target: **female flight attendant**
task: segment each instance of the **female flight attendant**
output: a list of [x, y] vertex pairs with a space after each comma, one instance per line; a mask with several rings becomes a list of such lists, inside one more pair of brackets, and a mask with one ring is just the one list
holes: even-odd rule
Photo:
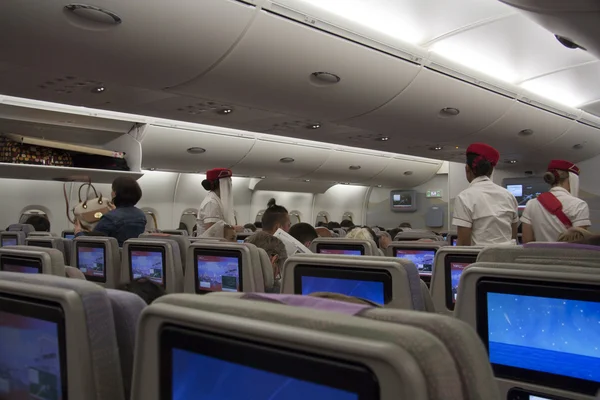
[[466, 176], [470, 184], [468, 188], [463, 191], [457, 196], [454, 206], [453, 224], [458, 228], [457, 246], [507, 244], [516, 243], [518, 220], [518, 204], [514, 196], [504, 188], [492, 182], [490, 177], [500, 158], [499, 152], [491, 146], [480, 143], [475, 143], [468, 147], [467, 151]]
[[222, 221], [227, 225], [234, 226], [235, 222], [232, 187], [232, 171], [228, 169], [218, 168], [207, 171], [206, 175], [206, 179], [202, 181], [202, 185], [208, 193], [202, 202], [198, 211], [197, 227], [198, 225], [197, 236], [200, 236], [217, 222]]
[[579, 168], [573, 163], [562, 160], [554, 160], [550, 162], [543, 179], [552, 186], [549, 192], [543, 193], [535, 199], [529, 200], [523, 213], [521, 220], [523, 224], [523, 243], [535, 241], [544, 242], [555, 242], [561, 233], [572, 227], [581, 227], [586, 229], [591, 225], [588, 204], [577, 197], [579, 185]]

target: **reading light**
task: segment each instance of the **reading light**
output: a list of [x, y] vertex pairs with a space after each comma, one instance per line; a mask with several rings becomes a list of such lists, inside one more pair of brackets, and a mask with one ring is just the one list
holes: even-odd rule
[[444, 148], [442, 146], [436, 145], [438, 146], [430, 147], [430, 150], [436, 151], [440, 151]]
[[92, 93], [97, 93], [95, 94], [103, 93], [106, 89], [106, 88], [102, 86], [99, 86], [92, 89], [91, 90]]
[[266, 176], [261, 176], [258, 178], [262, 179], [266, 179]]
[[295, 161], [294, 158], [289, 157], [285, 157], [278, 160], [282, 163], [293, 163]]
[[320, 128], [321, 126], [320, 124], [316, 123], [317, 124], [308, 125], [307, 128], [315, 130]]
[[223, 115], [227, 115], [233, 112], [233, 110], [229, 108], [226, 108], [222, 109], [216, 112], [219, 114]]
[[518, 136], [520, 136], [525, 137], [530, 136], [534, 134], [534, 131], [531, 129], [525, 129], [518, 132]]
[[375, 140], [382, 141], [388, 141], [389, 139], [389, 137], [380, 137]]
[[505, 162], [509, 164], [516, 164], [518, 161], [514, 159], [510, 159], [512, 160], [506, 160]]
[[188, 148], [187, 151], [189, 154], [193, 154], [195, 155], [202, 154], [206, 152], [206, 149], [199, 147], [190, 147], [192, 148]]
[[361, 168], [361, 166], [359, 165], [353, 165], [349, 166], [349, 169], [352, 170], [360, 170]]
[[153, 171], [157, 170], [155, 169], [157, 168], [151, 168], [148, 170]]

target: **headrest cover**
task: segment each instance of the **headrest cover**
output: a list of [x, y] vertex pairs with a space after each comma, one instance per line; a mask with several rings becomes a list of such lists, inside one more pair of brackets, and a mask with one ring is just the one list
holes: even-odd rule
[[207, 171], [206, 176], [207, 180], [212, 181], [217, 180], [223, 178], [232, 177], [232, 172], [230, 169], [220, 168], [216, 168], [211, 170]]
[[495, 167], [500, 159], [500, 153], [494, 148], [486, 144], [482, 143], [475, 143], [470, 145], [467, 149], [467, 154], [471, 153], [476, 154], [482, 157], [491, 163], [492, 166]]
[[579, 167], [573, 163], [568, 161], [562, 160], [553, 160], [549, 163], [548, 168], [547, 167], [548, 172], [552, 172], [554, 170], [559, 170], [571, 172], [577, 175], [579, 175], [580, 171]]

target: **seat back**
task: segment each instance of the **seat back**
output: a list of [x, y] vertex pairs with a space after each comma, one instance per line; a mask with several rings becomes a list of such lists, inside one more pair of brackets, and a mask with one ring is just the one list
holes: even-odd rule
[[49, 236], [35, 236], [29, 235], [25, 240], [25, 245], [30, 246], [43, 247], [56, 249], [60, 251], [63, 255], [65, 265], [69, 265], [71, 260], [67, 257], [67, 253], [68, 253], [65, 249], [65, 240], [61, 238]]
[[452, 315], [454, 309], [458, 291], [458, 285], [460, 280], [460, 276], [466, 266], [476, 262], [478, 255], [483, 248], [474, 246], [464, 247], [444, 246], [437, 251], [434, 265], [430, 291], [433, 302], [436, 312], [445, 314]]
[[67, 239], [73, 240], [75, 238], [75, 234], [73, 230], [64, 230], [63, 232], [62, 230], [61, 236], [62, 238]]
[[592, 365], [598, 365], [596, 334], [600, 312], [600, 270], [588, 267], [576, 267], [568, 265], [546, 265], [478, 262], [466, 268], [461, 277], [460, 290], [455, 312], [456, 317], [467, 323], [477, 330], [489, 352], [503, 398], [507, 398], [508, 393], [516, 388], [535, 393], [539, 398], [556, 397], [581, 400], [592, 399], [600, 387], [597, 368]]
[[49, 248], [28, 246], [12, 246], [8, 247], [0, 248], [0, 271], [17, 272], [35, 274], [44, 274], [65, 277], [65, 267], [63, 255], [59, 250]]
[[392, 239], [395, 241], [415, 241], [421, 239], [431, 239], [435, 241], [440, 241], [444, 239], [442, 238], [435, 233], [431, 231], [423, 230], [411, 230], [407, 231], [400, 232]]
[[143, 238], [154, 238], [154, 237], [170, 239], [176, 242], [178, 246], [181, 263], [184, 273], [187, 263], [187, 249], [190, 245], [191, 238], [187, 236], [183, 235], [170, 235], [158, 233], [152, 233], [150, 234], [143, 234], [138, 237]]
[[371, 256], [380, 256], [377, 246], [374, 241], [368, 240], [340, 238], [331, 237], [333, 238], [320, 237], [315, 239], [311, 242], [310, 249], [313, 253], [328, 254], [362, 255]]
[[35, 232], [31, 232], [26, 236], [29, 237], [58, 237], [58, 236], [50, 232], [41, 232], [33, 231]]
[[162, 286], [167, 293], [182, 293], [184, 286], [184, 276], [178, 244], [169, 238], [164, 239], [156, 237], [148, 238], [128, 239], [123, 246], [123, 252], [121, 268], [121, 276], [120, 283], [125, 284], [142, 277], [146, 277], [152, 281]]
[[425, 306], [419, 276], [415, 266], [410, 262], [400, 259], [392, 259], [384, 257], [360, 257], [337, 255], [315, 254], [298, 254], [288, 258], [284, 266], [282, 281], [282, 294], [309, 294], [315, 292], [333, 292], [366, 299], [391, 308], [398, 308], [420, 310], [425, 310]]
[[386, 255], [389, 257], [404, 258], [414, 263], [417, 268], [422, 279], [428, 283], [430, 283], [434, 265], [434, 261], [436, 254], [443, 246], [440, 242], [412, 242], [393, 242], [386, 248]]
[[479, 262], [513, 263], [528, 264], [566, 265], [581, 266], [600, 266], [600, 247], [567, 243], [537, 243], [523, 246], [494, 246], [484, 248], [480, 253], [477, 260]]
[[187, 230], [181, 229], [176, 229], [170, 230], [166, 229], [168, 230], [161, 230], [162, 233], [178, 236], [189, 236], [189, 232]]
[[121, 277], [121, 252], [116, 238], [107, 237], [81, 236], [73, 240], [71, 259], [71, 266], [79, 268], [86, 275], [86, 279], [107, 288], [116, 288], [119, 286]]
[[[347, 398], [361, 398], [388, 400], [395, 399], [427, 400], [464, 399], [465, 395], [456, 363], [444, 343], [427, 330], [414, 326], [361, 319], [339, 312], [290, 306], [268, 302], [255, 302], [222, 296], [169, 295], [161, 298], [146, 309], [141, 317], [136, 354], [132, 400], [155, 400], [159, 398], [159, 387], [175, 390], [184, 398], [194, 397], [198, 386], [214, 388], [214, 382], [233, 381], [236, 385], [219, 385], [219, 393], [225, 398], [288, 398], [299, 391], [314, 399]], [[233, 364], [241, 364], [252, 368], [254, 378], [242, 380], [236, 375], [237, 370]], [[159, 370], [166, 357], [176, 371], [185, 367], [187, 380], [176, 379], [178, 372]], [[259, 379], [262, 375], [256, 369], [266, 369], [277, 374], [269, 379]], [[331, 392], [329, 387], [333, 385], [347, 393]], [[319, 382], [318, 386], [307, 389], [308, 382]], [[483, 382], [489, 389], [494, 387], [489, 380]], [[229, 362], [225, 366], [219, 360], [224, 358]], [[476, 355], [482, 356], [483, 351], [480, 347]], [[195, 348], [184, 344], [196, 342]], [[299, 361], [300, 353], [307, 362]], [[164, 329], [167, 323], [172, 328]], [[353, 372], [347, 369], [351, 364]]]
[[184, 288], [185, 293], [205, 293], [224, 290], [228, 291], [265, 292], [263, 269], [258, 249], [254, 245], [246, 243], [242, 244], [225, 242], [195, 242], [188, 249]]
[[10, 232], [22, 232], [27, 236], [31, 233], [36, 231], [33, 225], [29, 224], [11, 224], [8, 228], [9, 233]]
[[[0, 272], [0, 298], [2, 313], [11, 313], [11, 318], [1, 317], [0, 338], [0, 363], [19, 376], [37, 376], [38, 382], [29, 382], [29, 393], [44, 393], [43, 398], [63, 398], [68, 393], [68, 399], [105, 400], [125, 400], [125, 391], [122, 380], [114, 319], [109, 298], [105, 290], [89, 282], [48, 275], [35, 275]], [[18, 360], [16, 365], [10, 364]]]
[[4, 231], [0, 233], [0, 247], [12, 246], [17, 245], [25, 245], [26, 233], [21, 231]]

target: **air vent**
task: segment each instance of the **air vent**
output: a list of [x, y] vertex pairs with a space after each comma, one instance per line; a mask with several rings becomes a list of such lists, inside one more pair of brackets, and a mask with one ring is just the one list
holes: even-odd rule
[[118, 25], [122, 23], [122, 19], [115, 13], [105, 9], [90, 5], [73, 3], [65, 6], [64, 8], [66, 12], [82, 20], [91, 22], [95, 24], [108, 25]]

